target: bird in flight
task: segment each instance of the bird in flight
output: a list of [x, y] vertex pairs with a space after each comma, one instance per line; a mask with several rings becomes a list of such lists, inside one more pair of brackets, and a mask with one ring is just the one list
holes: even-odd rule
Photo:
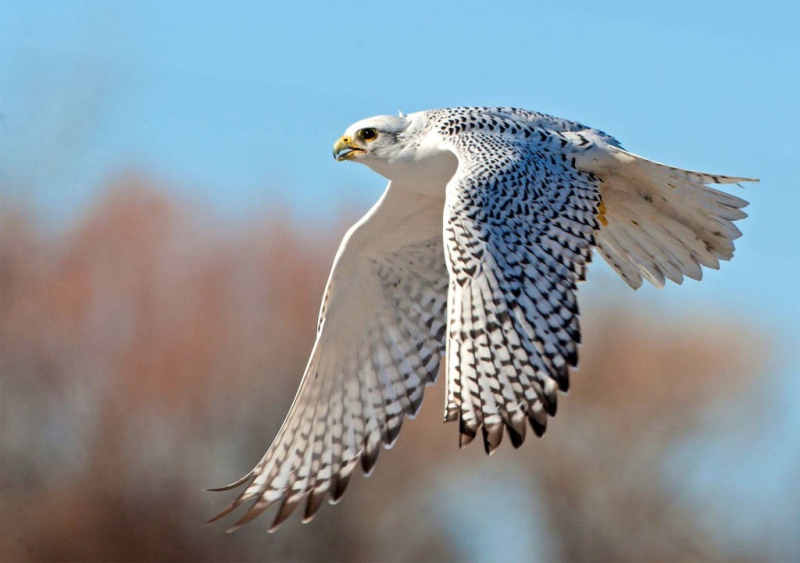
[[685, 277], [700, 280], [703, 266], [718, 269], [720, 260], [731, 260], [746, 201], [707, 185], [759, 181], [690, 171], [659, 164], [624, 150], [616, 139], [594, 128], [537, 112], [505, 107], [462, 107], [369, 118], [351, 125], [333, 147], [335, 160], [361, 162], [390, 181], [380, 200], [346, 234], [336, 255], [322, 301], [315, 342], [294, 402], [272, 445], [251, 473], [219, 491], [248, 485], [212, 522], [249, 501], [254, 501], [232, 531], [274, 505], [280, 505], [270, 531], [274, 530], [305, 500], [303, 521], [310, 521], [326, 498], [333, 504], [341, 498], [357, 465], [369, 476], [382, 448], [394, 445], [405, 418], [417, 414], [426, 385], [435, 383], [442, 363], [447, 385], [444, 421], [457, 422], [461, 447], [479, 436], [490, 455], [506, 435], [515, 449], [524, 442], [528, 424], [537, 436], [544, 434], [548, 418], [556, 413], [558, 391], [568, 390], [570, 368], [577, 366], [580, 338], [576, 284], [584, 279], [594, 248], [634, 290], [646, 280], [659, 288], [668, 280], [680, 284]]

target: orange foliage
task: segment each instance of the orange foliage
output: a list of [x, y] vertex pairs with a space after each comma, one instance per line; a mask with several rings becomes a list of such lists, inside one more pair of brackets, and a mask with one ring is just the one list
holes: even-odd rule
[[258, 522], [230, 537], [198, 525], [226, 500], [200, 491], [200, 487], [220, 485], [249, 469], [268, 446], [290, 404], [312, 343], [319, 299], [340, 233], [303, 234], [276, 216], [266, 216], [263, 223], [232, 231], [196, 209], [165, 197], [164, 189], [135, 174], [119, 177], [84, 218], [58, 238], [47, 234], [26, 212], [4, 210], [0, 230], [0, 335], [2, 339], [2, 507], [0, 548], [4, 560], [100, 561], [123, 560], [442, 560], [460, 558], [459, 535], [446, 527], [435, 500], [442, 478], [453, 482], [472, 474], [497, 482], [511, 466], [525, 474], [532, 490], [517, 493], [545, 508], [547, 533], [553, 537], [552, 557], [561, 560], [700, 560], [735, 556], [714, 545], [687, 507], [667, 493], [659, 471], [675, 442], [691, 436], [705, 412], [736, 399], [736, 392], [760, 362], [741, 326], [729, 329], [707, 321], [679, 329], [616, 307], [601, 318], [586, 319], [581, 369], [573, 375], [573, 392], [560, 400], [560, 412], [543, 440], [529, 440], [519, 453], [506, 446], [490, 460], [475, 447], [458, 453], [456, 428], [441, 424], [443, 382], [429, 393], [418, 421], [407, 423], [395, 452], [384, 453], [371, 482], [355, 484], [341, 505], [325, 511], [308, 527], [290, 521], [276, 536], [267, 536]]

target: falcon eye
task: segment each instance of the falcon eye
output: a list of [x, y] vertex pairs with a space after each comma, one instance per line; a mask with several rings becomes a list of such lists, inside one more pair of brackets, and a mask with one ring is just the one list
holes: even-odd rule
[[357, 136], [361, 139], [365, 141], [371, 141], [375, 140], [378, 134], [377, 130], [373, 128], [366, 128], [358, 131]]

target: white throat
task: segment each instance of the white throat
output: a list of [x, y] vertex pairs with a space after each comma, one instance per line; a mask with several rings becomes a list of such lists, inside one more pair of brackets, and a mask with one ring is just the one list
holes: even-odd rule
[[451, 151], [442, 148], [435, 135], [426, 135], [421, 144], [404, 148], [387, 159], [364, 159], [363, 163], [379, 174], [408, 189], [426, 195], [444, 199], [446, 185], [455, 173], [458, 166], [458, 161], [456, 157]]

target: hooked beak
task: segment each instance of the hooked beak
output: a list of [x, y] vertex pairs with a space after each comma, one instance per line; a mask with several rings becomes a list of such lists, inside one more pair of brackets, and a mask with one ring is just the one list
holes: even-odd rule
[[333, 147], [333, 155], [336, 160], [339, 161], [347, 160], [354, 157], [359, 152], [366, 152], [363, 148], [355, 144], [352, 138], [344, 136], [337, 140]]

